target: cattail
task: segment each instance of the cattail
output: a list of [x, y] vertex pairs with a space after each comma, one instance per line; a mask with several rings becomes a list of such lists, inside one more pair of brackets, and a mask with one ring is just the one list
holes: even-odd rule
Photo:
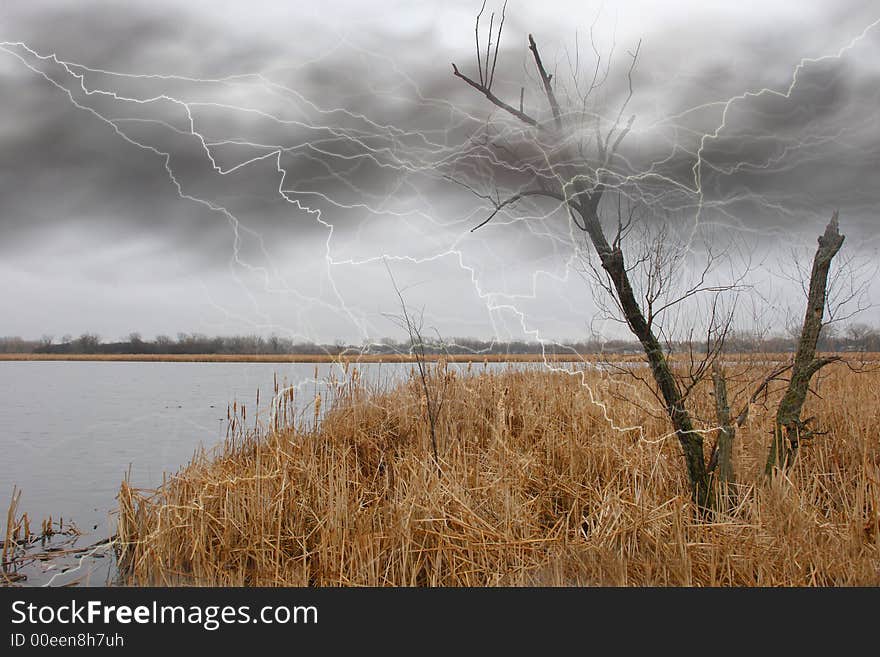
[[[813, 399], [815, 411], [844, 440], [815, 442], [784, 486], [764, 486], [757, 468], [744, 472], [738, 506], [720, 521], [696, 519], [681, 476], [676, 451], [652, 439], [664, 436], [670, 428], [624, 396], [598, 395], [605, 407], [593, 406], [590, 394], [617, 382], [591, 366], [579, 377], [551, 374], [536, 368], [517, 373], [493, 367], [489, 372], [457, 380], [458, 368], [448, 368], [448, 419], [439, 436], [444, 442], [442, 479], [434, 476], [423, 416], [429, 405], [416, 380], [370, 397], [368, 384], [353, 390], [364, 398], [355, 406], [331, 397], [321, 416], [323, 385], [313, 392], [316, 427], [280, 426], [281, 434], [261, 440], [262, 425], [247, 438], [246, 449], [226, 443], [215, 460], [197, 452], [193, 465], [167, 478], [157, 490], [139, 491], [123, 483], [119, 492], [118, 563], [123, 584], [136, 585], [175, 582], [197, 585], [359, 586], [410, 585], [443, 586], [566, 584], [726, 586], [876, 584], [880, 499], [874, 433], [862, 410], [880, 405], [880, 373], [831, 374], [822, 398]], [[754, 430], [744, 425], [740, 438], [748, 455], [765, 449], [764, 422], [773, 423], [772, 413], [756, 404]], [[634, 448], [622, 428], [638, 424], [649, 438]], [[712, 406], [705, 386], [694, 390], [696, 408]], [[292, 409], [291, 424], [308, 425], [307, 397], [303, 416]], [[292, 403], [295, 389], [280, 388], [278, 400]], [[354, 361], [348, 372], [360, 381], [372, 379], [357, 373]]]
[[507, 424], [507, 406], [506, 401], [510, 390], [509, 386], [506, 386], [499, 397], [496, 407], [496, 427], [499, 434], [503, 432]]

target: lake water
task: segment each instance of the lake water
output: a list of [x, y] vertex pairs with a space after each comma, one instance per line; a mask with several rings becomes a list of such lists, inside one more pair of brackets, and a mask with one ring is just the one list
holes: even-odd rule
[[[18, 513], [27, 512], [33, 528], [39, 529], [41, 520], [51, 515], [54, 520], [72, 521], [86, 534], [76, 541], [78, 546], [91, 544], [114, 533], [115, 496], [128, 471], [132, 485], [149, 488], [160, 484], [164, 473], [172, 473], [188, 462], [197, 448], [217, 445], [226, 434], [227, 404], [236, 400], [248, 407], [248, 425], [252, 422], [258, 388], [260, 392], [260, 406], [266, 418], [275, 380], [302, 388], [296, 405], [303, 410], [314, 398], [315, 387], [327, 398], [329, 376], [345, 377], [340, 365], [319, 364], [316, 384], [315, 364], [37, 361], [0, 362], [0, 503], [5, 511], [15, 485], [22, 490]], [[86, 578], [82, 568], [64, 575], [58, 573], [71, 565], [41, 562], [28, 571], [26, 584], [63, 584], [69, 581], [98, 585], [105, 584], [112, 573], [111, 558], [90, 565]], [[413, 364], [373, 364], [358, 365], [362, 380], [386, 386], [407, 377]], [[475, 371], [508, 367], [503, 363], [474, 364]], [[0, 516], [5, 537], [6, 514]], [[464, 363], [449, 366], [465, 369]]]

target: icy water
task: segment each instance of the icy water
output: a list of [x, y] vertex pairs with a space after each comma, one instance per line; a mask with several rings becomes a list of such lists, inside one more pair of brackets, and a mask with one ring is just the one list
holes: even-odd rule
[[[150, 488], [160, 484], [164, 473], [176, 472], [201, 447], [211, 448], [225, 438], [228, 403], [247, 404], [249, 425], [258, 410], [255, 403], [259, 389], [261, 417], [267, 418], [275, 380], [299, 387], [297, 406], [305, 415], [317, 389], [327, 399], [329, 377], [346, 377], [340, 365], [296, 363], [224, 363], [28, 361], [0, 363], [0, 502], [4, 512], [16, 485], [22, 492], [17, 512], [26, 512], [38, 532], [42, 520], [51, 515], [54, 521], [73, 522], [82, 533], [73, 547], [88, 546], [114, 533], [117, 491], [127, 472], [133, 486]], [[104, 585], [113, 581], [112, 555], [98, 551], [99, 558], [36, 561], [24, 571], [23, 585], [66, 584]], [[359, 364], [362, 381], [386, 386], [406, 378], [413, 364]], [[509, 367], [505, 363], [473, 364], [474, 371]], [[67, 545], [65, 540], [55, 539], [44, 547]], [[2, 512], [0, 522], [5, 538], [6, 514]]]

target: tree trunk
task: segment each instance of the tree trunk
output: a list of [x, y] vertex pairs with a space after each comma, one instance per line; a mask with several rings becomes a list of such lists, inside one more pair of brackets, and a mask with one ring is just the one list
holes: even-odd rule
[[613, 248], [607, 242], [596, 212], [601, 190], [590, 195], [580, 189], [581, 185], [576, 177], [572, 176], [576, 190], [582, 198], [590, 198], [589, 203], [580, 203], [580, 212], [584, 225], [605, 270], [611, 279], [617, 294], [624, 316], [631, 331], [639, 340], [649, 364], [652, 374], [665, 402], [667, 412], [683, 451], [689, 481], [695, 502], [706, 509], [710, 506], [710, 488], [701, 435], [695, 431], [689, 414], [685, 408], [681, 395], [662, 348], [646, 319], [636, 299], [629, 279], [621, 249], [616, 244]]
[[[561, 182], [561, 190], [550, 190], [547, 176], [536, 175], [538, 189], [518, 193], [503, 203], [496, 201], [496, 213], [503, 207], [527, 195], [544, 196], [564, 202], [572, 214], [579, 214], [584, 222], [577, 225], [587, 234], [613, 284], [620, 306], [630, 329], [640, 342], [684, 453], [689, 480], [697, 503], [704, 507], [711, 506], [710, 484], [701, 435], [694, 431], [691, 418], [684, 406], [681, 392], [661, 347], [633, 292], [619, 244], [620, 231], [611, 247], [608, 242], [598, 216], [598, 207], [605, 190], [603, 170], [607, 168], [623, 138], [629, 133], [634, 116], [622, 130], [618, 119], [603, 141], [597, 122], [596, 137], [599, 164], [589, 176], [574, 164], [583, 160], [583, 153], [575, 151], [566, 138], [554, 134], [550, 126], [523, 112], [521, 99], [519, 110], [498, 98], [491, 89], [496, 64], [489, 65], [489, 47], [486, 49], [486, 72], [479, 66], [479, 83], [461, 73], [453, 62], [453, 72], [498, 107], [537, 131], [540, 138], [549, 137], [550, 141], [541, 145], [555, 180]], [[836, 210], [822, 236], [814, 259], [806, 314], [788, 388], [778, 408], [773, 438], [765, 469], [769, 475], [780, 465], [787, 467], [791, 463], [804, 436], [800, 415], [812, 376], [822, 367], [836, 358], [817, 359], [815, 353], [825, 307], [828, 270], [844, 239], [838, 231]], [[534, 39], [529, 34], [529, 44], [553, 117], [556, 131], [561, 133], [564, 126], [563, 115], [552, 84], [552, 76], [545, 68]], [[720, 434], [717, 456], [725, 461], [720, 476], [733, 478], [729, 457], [734, 433], [726, 403], [720, 403], [719, 408], [728, 419], [721, 424], [731, 429]], [[631, 96], [632, 72], [638, 53], [637, 48], [629, 74]], [[722, 377], [716, 377], [716, 390], [724, 382]], [[498, 28], [495, 55], [502, 30]], [[629, 96], [620, 108], [621, 115], [629, 100]], [[478, 43], [478, 65], [481, 56]]]
[[721, 366], [715, 361], [712, 372], [716, 407], [716, 416], [719, 424], [716, 444], [708, 468], [712, 481], [718, 485], [720, 501], [726, 508], [735, 502], [735, 490], [732, 486], [735, 482], [735, 473], [733, 463], [733, 445], [735, 437], [735, 425], [731, 418], [725, 377]]
[[696, 502], [702, 506], [708, 506], [709, 492], [707, 471], [703, 449], [703, 440], [701, 435], [695, 431], [689, 414], [685, 408], [679, 390], [660, 344], [647, 322], [635, 297], [628, 277], [621, 250], [618, 246], [601, 258], [603, 267], [608, 273], [615, 287], [625, 317], [630, 329], [640, 342], [651, 368], [652, 374], [667, 406], [667, 411], [683, 450], [689, 479]]
[[731, 419], [725, 378], [720, 366], [716, 362], [713, 366], [713, 378], [716, 406], [716, 414], [719, 424], [718, 437], [715, 450], [712, 459], [711, 465], [718, 481], [725, 485], [735, 483], [735, 476], [732, 457], [733, 444], [735, 437], [735, 428]]
[[844, 238], [838, 231], [838, 215], [835, 211], [824, 232], [818, 239], [818, 246], [812, 266], [806, 311], [789, 385], [778, 407], [773, 437], [765, 467], [765, 475], [772, 475], [776, 468], [784, 469], [790, 466], [797, 454], [804, 428], [800, 418], [812, 376], [822, 367], [835, 359], [816, 359], [816, 348], [821, 329], [826, 300], [827, 282], [831, 261], [841, 248]]
[[[603, 267], [612, 280], [623, 312], [630, 329], [640, 342], [650, 366], [655, 381], [662, 394], [666, 408], [684, 453], [688, 475], [695, 501], [702, 507], [708, 507], [710, 502], [709, 485], [702, 438], [694, 429], [690, 416], [684, 407], [682, 396], [660, 345], [635, 298], [628, 276], [621, 250], [616, 242], [613, 248], [609, 245], [598, 216], [598, 206], [605, 190], [601, 177], [587, 190], [586, 179], [573, 163], [581, 161], [583, 155], [566, 144], [567, 139], [558, 139], [560, 149], [550, 156], [549, 163], [556, 180], [563, 181], [561, 193], [550, 191], [539, 178], [539, 190], [529, 190], [528, 195], [544, 195], [565, 202], [571, 212], [579, 214], [584, 221], [580, 227], [588, 234]], [[541, 135], [548, 135], [547, 128], [532, 117], [504, 102], [492, 93], [490, 84], [495, 70], [487, 65], [488, 84], [481, 69], [479, 82], [465, 76], [453, 63], [453, 74], [477, 90], [498, 107], [530, 126], [538, 127]], [[563, 117], [551, 83], [552, 75], [546, 71], [533, 38], [529, 35], [530, 46], [558, 131], [563, 128]], [[604, 146], [597, 137], [600, 159], [607, 164], [632, 124], [631, 118], [626, 128], [619, 131], [613, 145], [609, 144], [611, 133], [607, 135]], [[523, 198], [521, 192], [504, 203], [496, 205], [496, 211], [513, 200]]]

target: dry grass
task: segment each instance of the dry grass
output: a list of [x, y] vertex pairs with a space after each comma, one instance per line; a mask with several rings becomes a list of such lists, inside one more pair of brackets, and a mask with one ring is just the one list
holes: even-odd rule
[[[438, 478], [431, 459], [422, 398], [415, 380], [385, 394], [353, 382], [314, 429], [243, 431], [241, 422], [218, 454], [202, 454], [153, 493], [121, 485], [119, 531], [125, 577], [130, 584], [269, 585], [420, 585], [435, 586], [582, 585], [787, 586], [880, 584], [880, 439], [880, 373], [855, 374], [842, 367], [831, 370], [806, 410], [829, 432], [804, 449], [791, 475], [769, 484], [761, 479], [773, 410], [756, 407], [736, 438], [739, 505], [727, 514], [699, 521], [687, 496], [679, 448], [662, 417], [649, 413], [648, 394], [628, 381], [591, 371], [584, 377], [541, 371], [512, 371], [456, 377], [450, 370], [445, 404], [440, 423], [442, 477]], [[591, 399], [590, 390], [608, 402], [608, 414], [619, 427], [642, 427], [641, 431], [614, 429]], [[711, 399], [706, 388], [694, 402], [697, 416], [711, 418]], [[608, 395], [615, 389], [635, 404]]]

